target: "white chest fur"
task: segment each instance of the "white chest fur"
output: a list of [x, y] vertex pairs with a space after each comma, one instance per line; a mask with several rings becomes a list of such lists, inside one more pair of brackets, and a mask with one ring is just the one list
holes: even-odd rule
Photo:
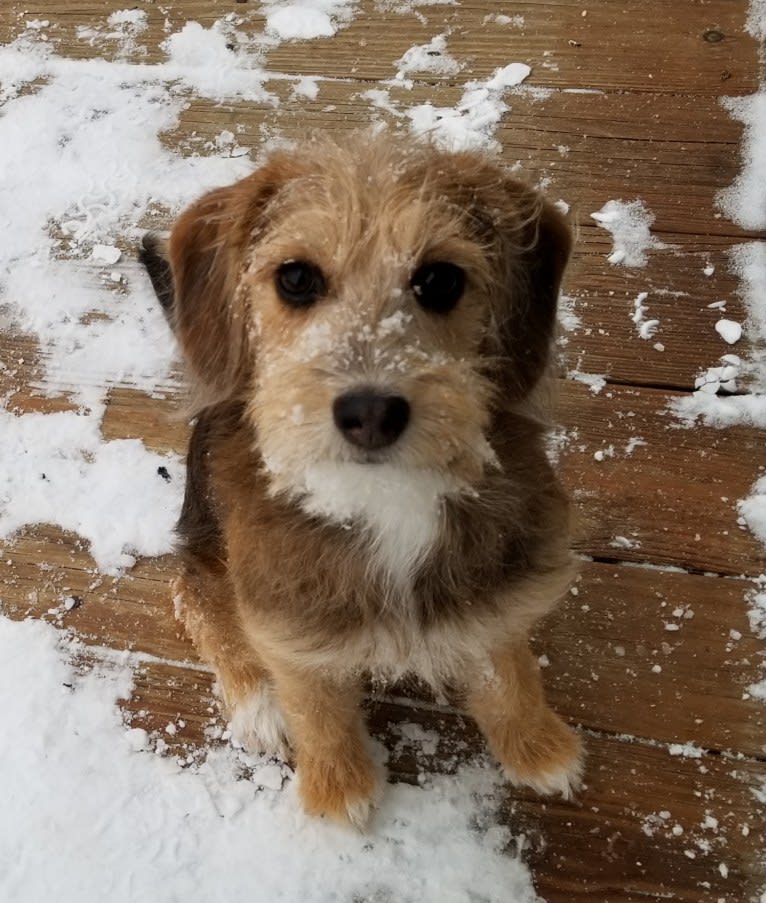
[[308, 514], [325, 516], [335, 523], [357, 529], [361, 526], [367, 533], [375, 563], [395, 584], [406, 585], [437, 539], [442, 525], [444, 496], [460, 491], [460, 486], [455, 479], [429, 469], [406, 469], [386, 464], [328, 463], [311, 466], [306, 472], [301, 506]]

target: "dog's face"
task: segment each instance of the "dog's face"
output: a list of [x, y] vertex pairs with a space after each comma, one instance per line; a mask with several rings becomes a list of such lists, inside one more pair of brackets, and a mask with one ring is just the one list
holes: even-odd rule
[[176, 330], [192, 367], [213, 396], [237, 396], [244, 399], [274, 491], [318, 493], [355, 474], [413, 473], [444, 488], [472, 483], [495, 461], [487, 435], [495, 410], [526, 398], [548, 366], [559, 283], [570, 249], [569, 230], [557, 212], [529, 188], [511, 179], [480, 155], [445, 153], [426, 147], [366, 136], [343, 147], [323, 141], [275, 155], [262, 169], [237, 185], [209, 194], [179, 218], [171, 238]]

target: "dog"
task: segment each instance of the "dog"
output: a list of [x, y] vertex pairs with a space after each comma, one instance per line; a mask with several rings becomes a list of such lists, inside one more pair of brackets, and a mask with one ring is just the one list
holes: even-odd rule
[[304, 810], [363, 827], [380, 795], [382, 779], [371, 757], [360, 704], [367, 674], [389, 680], [415, 674], [439, 692], [448, 690], [475, 720], [511, 783], [566, 797], [580, 785], [583, 752], [577, 734], [546, 704], [537, 661], [528, 648], [529, 629], [565, 594], [574, 576], [567, 499], [546, 456], [546, 385], [550, 376], [559, 286], [571, 252], [571, 230], [555, 206], [479, 152], [446, 152], [426, 143], [364, 133], [337, 142], [322, 136], [271, 154], [260, 168], [238, 183], [209, 192], [179, 216], [166, 243], [149, 233], [141, 255], [190, 371], [196, 419], [189, 442], [186, 493], [177, 531], [185, 569], [173, 586], [177, 612], [199, 652], [213, 667], [234, 735], [250, 749], [294, 759]]

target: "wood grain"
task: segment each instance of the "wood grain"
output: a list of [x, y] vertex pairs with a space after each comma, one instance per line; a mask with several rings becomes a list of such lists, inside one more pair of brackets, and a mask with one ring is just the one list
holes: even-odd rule
[[[643, 200], [656, 219], [653, 228], [674, 254], [696, 252], [702, 237], [714, 250], [718, 236], [747, 237], [725, 217], [714, 217], [718, 192], [735, 179], [741, 163], [738, 143], [743, 129], [726, 111], [717, 98], [679, 97], [659, 99], [655, 96], [593, 93], [535, 92], [526, 84], [504, 96], [509, 109], [499, 130], [503, 161], [541, 182], [554, 199], [561, 198], [572, 206], [575, 219], [588, 235], [583, 250], [608, 252], [612, 242], [607, 232], [596, 228], [589, 215], [610, 199]], [[355, 82], [320, 80], [316, 99], [294, 96], [292, 84], [272, 81], [267, 85], [279, 98], [279, 106], [246, 102], [215, 103], [193, 99], [180, 115], [178, 129], [166, 133], [168, 143], [187, 152], [198, 151], [225, 129], [234, 132], [240, 145], [259, 154], [266, 140], [277, 136], [293, 140], [313, 129], [357, 129], [379, 119], [397, 127], [408, 127], [407, 111], [423, 104], [451, 109], [461, 100], [462, 88], [440, 85], [415, 85], [411, 90], [390, 85], [379, 88]], [[385, 104], [396, 111], [396, 116], [373, 101], [370, 90], [383, 91]], [[683, 195], [675, 189], [683, 183]]]
[[[742, 3], [725, 0], [709, 0], [704, 4], [686, 0], [671, 4], [661, 0], [642, 0], [629, 5], [606, 3], [584, 5], [558, 0], [531, 0], [498, 4], [465, 0], [459, 5], [410, 6], [393, 0], [363, 0], [351, 24], [331, 38], [288, 42], [265, 48], [263, 63], [271, 71], [373, 82], [392, 78], [397, 72], [396, 62], [412, 45], [426, 43], [435, 35], [448, 30], [450, 52], [466, 67], [460, 76], [485, 77], [510, 62], [523, 61], [535, 68], [535, 84], [553, 87], [575, 86], [610, 91], [709, 96], [750, 93], [757, 87], [756, 42], [743, 31]], [[50, 37], [60, 53], [76, 58], [114, 54], [118, 46], [114, 40], [78, 36], [78, 28], [105, 28], [108, 15], [124, 6], [121, 0], [37, 0], [33, 9], [15, 0], [10, 3], [1, 41], [17, 35], [31, 16], [54, 22]], [[263, 34], [265, 20], [259, 6], [222, 0], [186, 0], [182, 3], [146, 7], [148, 28], [124, 56], [134, 62], [154, 62], [165, 58], [161, 42], [191, 19], [208, 28], [229, 14], [233, 16], [229, 32], [239, 31], [246, 39]], [[490, 19], [499, 12], [510, 17], [523, 16], [523, 25], [502, 25]], [[231, 33], [232, 55], [237, 53], [237, 38]]]
[[[149, 23], [132, 48], [105, 36], [107, 15], [126, 6], [123, 0], [38, 0], [31, 6], [12, 0], [0, 8], [0, 42], [22, 35], [30, 18], [50, 21], [44, 30], [56, 52], [71, 59], [96, 58], [151, 65], [168, 57], [163, 42], [190, 20], [209, 27], [223, 19], [233, 63], [255, 53], [268, 91], [280, 102], [211, 102], [175, 85], [185, 103], [176, 125], [161, 138], [177, 154], [209, 153], [225, 128], [255, 161], [270, 143], [318, 129], [343, 132], [381, 119], [407, 129], [407, 111], [421, 103], [454, 108], [467, 84], [512, 61], [526, 61], [533, 71], [521, 89], [504, 95], [508, 109], [497, 133], [502, 159], [568, 203], [578, 233], [576, 257], [564, 287], [578, 321], [560, 340], [561, 370], [604, 375], [609, 382], [598, 395], [577, 382], [561, 381], [559, 467], [578, 510], [577, 549], [583, 557], [581, 579], [534, 639], [553, 706], [586, 733], [589, 754], [585, 790], [572, 804], [508, 790], [499, 793], [497, 817], [513, 833], [547, 903], [639, 903], [650, 899], [694, 903], [751, 903], [766, 886], [764, 810], [753, 793], [766, 787], [766, 709], [747, 692], [761, 674], [763, 644], [748, 628], [747, 597], [766, 565], [766, 552], [738, 521], [737, 505], [766, 466], [763, 433], [747, 428], [681, 430], [667, 404], [693, 387], [697, 373], [730, 351], [712, 328], [721, 313], [708, 305], [725, 299], [727, 316], [742, 322], [747, 314], [728, 255], [733, 245], [765, 235], [744, 232], [719, 213], [716, 199], [740, 171], [742, 131], [719, 98], [753, 93], [758, 87], [757, 44], [744, 30], [746, 0], [638, 0], [630, 4], [531, 0], [501, 4], [507, 24], [496, 21], [499, 5], [488, 0], [409, 8], [392, 0], [363, 0], [353, 20], [332, 39], [277, 44], [264, 41], [262, 4], [215, 0], [141, 4]], [[179, 566], [173, 555], [142, 561], [119, 579], [98, 574], [84, 540], [40, 524], [0, 546], [0, 611], [13, 618], [36, 617], [77, 633], [97, 659], [112, 649], [132, 651], [136, 682], [124, 714], [180, 757], [200, 758], [223, 728], [212, 677], [174, 620], [168, 587]], [[388, 688], [367, 703], [372, 732], [388, 747], [391, 779], [416, 783], [486, 761], [483, 742], [470, 722], [409, 685]], [[11, 318], [13, 297], [0, 308], [0, 392], [12, 414], [77, 410], [72, 391], [88, 374], [50, 371], [47, 352]], [[127, 380], [103, 389], [107, 403], [102, 428], [104, 439], [139, 438], [152, 450], [183, 455], [188, 427], [178, 369], [147, 395]], [[610, 266], [611, 237], [589, 215], [614, 198], [643, 200], [655, 218], [653, 232], [666, 246], [650, 251], [645, 268]], [[403, 52], [442, 33], [461, 69], [447, 76], [413, 73], [412, 87], [390, 83]], [[147, 305], [152, 295], [134, 259], [134, 228], [167, 228], [173, 212], [157, 209], [116, 238], [126, 285]], [[660, 328], [651, 342], [640, 339], [629, 315], [640, 292]], [[102, 284], [101, 268], [73, 261], [86, 285]], [[297, 77], [317, 77], [316, 99], [295, 94]], [[386, 113], [366, 93], [372, 89], [393, 109]], [[733, 350], [745, 357], [752, 349], [744, 339]]]
[[[581, 383], [565, 382], [560, 387], [560, 418], [568, 431], [559, 461], [563, 478], [577, 502], [580, 516], [578, 547], [583, 553], [604, 559], [634, 561], [679, 566], [686, 569], [732, 575], [748, 574], [756, 576], [763, 571], [766, 551], [738, 520], [737, 501], [748, 496], [764, 462], [763, 434], [757, 429], [740, 427], [723, 430], [698, 425], [691, 429], [683, 429], [667, 407], [673, 395], [651, 389], [611, 386], [596, 395]], [[647, 443], [630, 450], [631, 439]]]

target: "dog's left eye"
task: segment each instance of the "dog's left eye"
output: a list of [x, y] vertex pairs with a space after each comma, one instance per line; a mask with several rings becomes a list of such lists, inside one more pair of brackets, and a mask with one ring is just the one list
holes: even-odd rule
[[276, 289], [282, 301], [293, 307], [308, 307], [326, 292], [326, 283], [321, 270], [313, 264], [303, 261], [288, 261], [280, 265], [276, 272]]
[[464, 292], [465, 284], [465, 273], [463, 269], [456, 265], [446, 262], [434, 262], [422, 266], [417, 269], [412, 278], [410, 284], [419, 304], [428, 311], [441, 314], [445, 314], [451, 311], [455, 306]]

